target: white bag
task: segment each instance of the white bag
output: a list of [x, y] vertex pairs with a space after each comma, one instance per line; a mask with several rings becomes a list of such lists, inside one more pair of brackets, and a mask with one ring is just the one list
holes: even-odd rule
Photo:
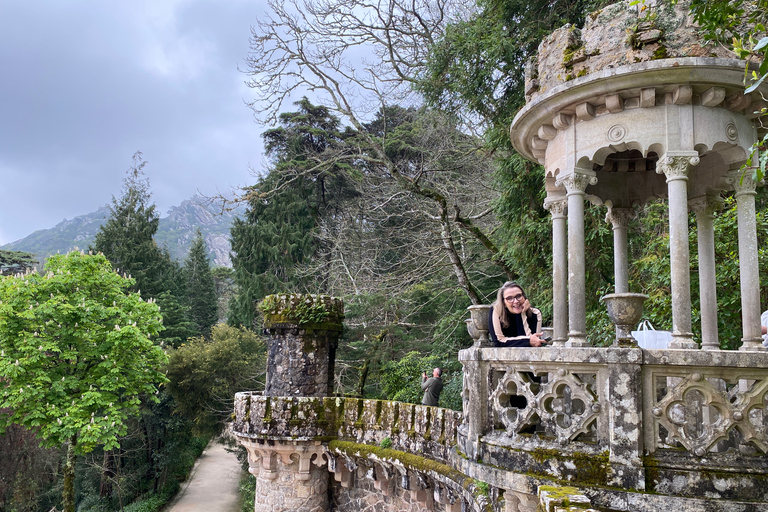
[[648, 320], [643, 320], [638, 326], [638, 330], [631, 332], [632, 336], [638, 341], [638, 345], [644, 349], [666, 349], [672, 338], [672, 333], [669, 331], [657, 331]]

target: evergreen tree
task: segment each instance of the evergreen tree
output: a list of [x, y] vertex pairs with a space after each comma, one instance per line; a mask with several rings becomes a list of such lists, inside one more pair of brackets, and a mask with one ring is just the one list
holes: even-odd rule
[[121, 198], [113, 197], [110, 209], [110, 216], [97, 233], [91, 250], [103, 253], [120, 273], [125, 273], [136, 280], [136, 290], [141, 290], [144, 296], [156, 297], [165, 290], [173, 290], [177, 295], [180, 290], [179, 266], [173, 262], [168, 252], [161, 249], [154, 240], [159, 224], [159, 216], [152, 201], [148, 178], [144, 177], [143, 169], [146, 164], [140, 152], [133, 155], [133, 163], [125, 178]]
[[168, 250], [158, 246], [154, 239], [159, 225], [159, 216], [151, 199], [149, 180], [145, 177], [143, 169], [146, 164], [139, 151], [133, 155], [133, 163], [127, 172], [121, 197], [112, 199], [110, 209], [111, 215], [96, 235], [92, 251], [103, 253], [119, 273], [131, 276], [136, 281], [132, 291], [141, 291], [142, 296], [156, 299], [160, 307], [165, 329], [158, 338], [159, 342], [175, 346], [197, 333], [189, 318], [185, 282], [180, 265], [172, 259]]
[[210, 261], [206, 251], [206, 243], [199, 228], [184, 265], [187, 284], [187, 291], [190, 319], [194, 324], [199, 335], [207, 336], [218, 318], [216, 285], [211, 272]]
[[0, 275], [10, 275], [27, 271], [33, 269], [38, 263], [36, 255], [20, 251], [0, 250]]
[[353, 193], [344, 164], [318, 165], [329, 160], [336, 152], [347, 150], [341, 143], [346, 134], [339, 131], [340, 121], [325, 107], [313, 105], [305, 98], [296, 103], [299, 111], [280, 114], [280, 127], [266, 131], [263, 135], [266, 153], [273, 165], [272, 170], [260, 183], [246, 190], [248, 206], [244, 219], [236, 219], [231, 230], [234, 276], [237, 294], [230, 303], [228, 322], [232, 325], [253, 326], [255, 303], [268, 294], [289, 291], [321, 291], [315, 282], [309, 286], [295, 272], [296, 266], [317, 255], [321, 248], [315, 237], [320, 214], [333, 215], [339, 207], [338, 197]]

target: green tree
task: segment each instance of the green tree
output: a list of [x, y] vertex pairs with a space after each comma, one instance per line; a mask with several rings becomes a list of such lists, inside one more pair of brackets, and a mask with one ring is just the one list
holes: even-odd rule
[[27, 271], [32, 269], [39, 263], [35, 255], [20, 251], [16, 251], [0, 250], [0, 275], [8, 275]]
[[168, 381], [159, 369], [167, 360], [164, 352], [149, 339], [162, 329], [158, 307], [151, 301], [144, 302], [137, 293], [126, 293], [134, 281], [115, 273], [104, 256], [73, 253], [51, 257], [46, 267], [47, 275], [32, 274], [0, 278], [0, 371], [1, 385], [0, 408], [7, 408], [0, 416], [0, 429], [16, 424], [35, 429], [45, 445], [52, 446], [68, 444], [63, 496], [65, 512], [74, 512], [74, 472], [76, 455], [86, 453], [101, 444], [108, 450], [119, 446], [118, 438], [126, 433], [126, 419], [138, 413], [142, 395], [154, 397], [158, 384]]
[[210, 340], [202, 337], [192, 339], [170, 353], [170, 360], [168, 365], [169, 389], [175, 398], [176, 412], [191, 419], [197, 432], [208, 434], [216, 433], [230, 417], [235, 393], [240, 391], [263, 389], [266, 358], [266, 348], [262, 339], [250, 330], [219, 324], [213, 327]]
[[195, 326], [190, 320], [186, 292], [186, 285], [181, 266], [172, 259], [167, 249], [159, 247], [154, 239], [159, 225], [159, 216], [151, 199], [149, 181], [143, 170], [146, 164], [139, 151], [133, 157], [133, 162], [124, 181], [122, 194], [118, 199], [113, 196], [109, 217], [96, 234], [92, 251], [103, 253], [117, 271], [131, 277], [135, 280], [132, 290], [141, 292], [142, 296], [156, 299], [163, 316], [164, 331], [158, 341], [168, 345], [175, 346], [196, 333]]
[[160, 248], [154, 240], [159, 224], [159, 217], [155, 205], [151, 200], [149, 181], [143, 170], [146, 164], [140, 151], [133, 155], [133, 162], [124, 181], [122, 195], [118, 198], [113, 196], [110, 208], [110, 216], [96, 234], [92, 252], [102, 252], [110, 261], [115, 269], [135, 279], [135, 289], [141, 291], [144, 296], [157, 297], [161, 292], [172, 290], [177, 297], [181, 295], [183, 281], [180, 277], [180, 267], [172, 260], [168, 251]]
[[184, 270], [187, 281], [187, 293], [189, 308], [189, 317], [194, 324], [198, 335], [206, 336], [218, 319], [218, 308], [216, 288], [216, 284], [211, 272], [210, 263], [206, 248], [206, 244], [201, 231], [198, 229], [184, 265]]
[[[328, 155], [338, 147], [344, 135], [339, 132], [339, 120], [331, 115], [327, 108], [313, 105], [305, 97], [296, 103], [298, 111], [280, 114], [280, 126], [264, 132], [265, 150], [273, 166], [266, 177], [254, 186], [244, 190], [248, 205], [244, 218], [236, 219], [231, 230], [234, 276], [237, 294], [230, 306], [229, 321], [231, 325], [253, 326], [256, 303], [268, 294], [289, 291], [302, 291], [306, 290], [304, 279], [296, 274], [296, 267], [315, 255], [319, 248], [316, 237], [318, 217], [322, 211], [332, 210], [339, 203], [334, 199], [344, 193], [347, 178], [338, 165], [324, 165]], [[315, 292], [321, 291], [313, 284], [308, 287]]]

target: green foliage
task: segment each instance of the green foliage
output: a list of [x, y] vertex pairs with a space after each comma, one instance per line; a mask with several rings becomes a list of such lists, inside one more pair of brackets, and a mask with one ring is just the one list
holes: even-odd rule
[[192, 421], [195, 431], [202, 433], [216, 433], [231, 414], [235, 392], [262, 389], [265, 371], [266, 349], [263, 340], [251, 331], [220, 324], [213, 327], [210, 339], [200, 337], [191, 339], [170, 353], [167, 374], [170, 380], [169, 389], [175, 400], [175, 411]]
[[388, 449], [392, 447], [392, 441], [390, 437], [386, 437], [380, 442], [380, 446], [383, 448]]
[[195, 326], [198, 335], [207, 335], [218, 319], [218, 309], [216, 285], [211, 272], [210, 263], [207, 253], [205, 241], [199, 228], [184, 265], [184, 273], [187, 279], [187, 299], [189, 306], [189, 318]]
[[142, 157], [139, 151], [133, 156], [133, 164], [127, 173], [120, 199], [113, 197], [109, 218], [96, 235], [93, 250], [103, 253], [117, 271], [134, 278], [133, 290], [141, 292], [143, 296], [157, 299], [163, 318], [164, 332], [158, 341], [175, 347], [188, 337], [196, 334], [195, 326], [190, 320], [186, 292], [186, 280], [179, 264], [173, 261], [167, 249], [158, 247], [154, 239], [159, 223], [159, 218], [152, 203], [148, 179], [144, 177], [145, 162]]
[[92, 251], [103, 253], [117, 270], [135, 279], [136, 290], [141, 290], [145, 296], [154, 297], [167, 290], [177, 290], [179, 269], [173, 263], [168, 252], [159, 248], [153, 238], [157, 231], [159, 223], [159, 217], [151, 200], [151, 196], [148, 179], [143, 177], [146, 163], [142, 158], [141, 153], [137, 152], [133, 158], [133, 165], [127, 172], [122, 195], [119, 199], [113, 196], [109, 219], [97, 232]]
[[0, 275], [10, 275], [27, 271], [32, 269], [39, 263], [35, 255], [20, 251], [0, 250]]
[[300, 325], [311, 324], [317, 324], [325, 322], [333, 312], [328, 310], [325, 304], [311, 299], [313, 296], [307, 296], [307, 300], [294, 301], [290, 299], [291, 295], [289, 295], [288, 305], [282, 300], [280, 295], [269, 295], [258, 304], [258, 308], [265, 316], [276, 317], [294, 322]]
[[173, 347], [177, 347], [189, 338], [198, 334], [195, 324], [190, 320], [189, 311], [189, 307], [176, 295], [170, 291], [165, 291], [158, 294], [156, 300], [163, 318], [164, 329], [157, 338], [157, 342], [162, 346]]
[[429, 103], [463, 115], [468, 118], [479, 116], [481, 124], [494, 129], [489, 139], [494, 146], [508, 147], [506, 131], [515, 113], [524, 104], [523, 87], [525, 65], [528, 58], [535, 53], [542, 38], [568, 22], [581, 27], [586, 14], [613, 1], [611, 0], [478, 0], [476, 14], [468, 20], [460, 20], [448, 25], [442, 38], [431, 48], [426, 71], [418, 86]]
[[18, 277], [0, 278], [0, 376], [3, 382], [0, 407], [10, 408], [0, 416], [0, 429], [14, 423], [38, 429], [38, 434], [48, 446], [58, 446], [76, 437], [78, 452], [84, 453], [103, 443], [108, 449], [119, 446], [118, 437], [126, 433], [125, 423], [128, 417], [137, 414], [142, 394], [154, 395], [158, 384], [167, 381], [159, 369], [167, 357], [149, 340], [161, 330], [158, 308], [154, 303], [144, 301], [136, 294], [125, 294], [134, 281], [115, 274], [104, 256], [73, 253], [55, 256], [48, 261], [46, 275], [31, 274]]
[[241, 504], [240, 512], [253, 512], [255, 500], [256, 477], [252, 475], [248, 472], [244, 471], [241, 477], [238, 488], [240, 497], [240, 506]]
[[[424, 393], [421, 388], [422, 375], [425, 371], [429, 377], [434, 367], [439, 367], [443, 369], [443, 375], [444, 387], [439, 399], [440, 407], [450, 407], [461, 411], [461, 404], [462, 374], [460, 370], [461, 366], [452, 354], [436, 355], [424, 355], [413, 350], [397, 360], [386, 363], [381, 372], [382, 389], [385, 399], [409, 403], [420, 404]], [[458, 380], [458, 385], [453, 382]], [[451, 369], [455, 370], [452, 375]]]

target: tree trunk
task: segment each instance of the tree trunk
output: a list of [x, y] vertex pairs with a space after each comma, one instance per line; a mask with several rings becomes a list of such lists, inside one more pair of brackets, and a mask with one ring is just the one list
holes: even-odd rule
[[63, 512], [75, 512], [75, 492], [74, 488], [75, 476], [75, 464], [76, 460], [75, 449], [77, 442], [77, 437], [75, 434], [71, 439], [67, 451], [67, 456], [64, 468], [63, 505]]
[[357, 393], [359, 398], [364, 398], [364, 390], [367, 378], [369, 371], [369, 367], [370, 359], [366, 359], [360, 372], [357, 389]]

